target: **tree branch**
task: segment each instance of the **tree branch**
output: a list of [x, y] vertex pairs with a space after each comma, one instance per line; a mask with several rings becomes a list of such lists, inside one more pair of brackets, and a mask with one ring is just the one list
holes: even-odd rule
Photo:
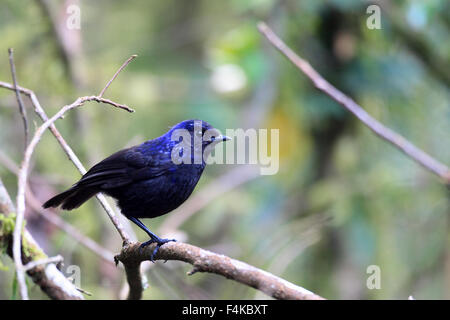
[[98, 96], [99, 97], [101, 98], [112, 82], [118, 75], [131, 61], [137, 57], [137, 55], [135, 54], [131, 56], [122, 64], [122, 65], [116, 72], [113, 76], [108, 82], [102, 90]]
[[23, 121], [24, 129], [24, 149], [26, 148], [28, 141], [29, 130], [28, 125], [26, 110], [24, 107], [22, 99], [20, 93], [18, 89], [18, 85], [15, 67], [13, 55], [13, 48], [9, 48], [8, 50], [9, 56], [9, 60], [12, 78], [14, 86], [14, 89], [19, 108], [20, 113]]
[[63, 261], [63, 257], [60, 255], [56, 255], [58, 256], [47, 258], [41, 259], [33, 261], [31, 261], [25, 265], [24, 266], [24, 270], [27, 271], [37, 267], [38, 266], [47, 264], [52, 263], [59, 263]]
[[[35, 266], [26, 272], [32, 278], [33, 282], [39, 286], [43, 292], [53, 299], [84, 299], [80, 292], [73, 285], [53, 264], [44, 265], [40, 264]], [[0, 178], [0, 212], [5, 215], [0, 214], [0, 243], [6, 248], [6, 253], [13, 258], [12, 249], [13, 238], [11, 229], [14, 224], [14, 218], [9, 214], [15, 211], [14, 206], [5, 187]], [[47, 256], [35, 241], [26, 228], [23, 233], [22, 241], [21, 254], [22, 263], [27, 265], [33, 261], [37, 261], [48, 258]]]
[[[176, 260], [185, 262], [193, 265], [193, 270], [187, 274], [191, 275], [198, 272], [204, 272], [217, 274], [261, 291], [270, 296], [277, 299], [320, 300], [323, 298], [303, 288], [271, 274], [240, 261], [232, 259], [226, 256], [217, 254], [185, 243], [177, 242], [170, 242], [161, 246], [156, 255], [154, 260]], [[139, 243], [133, 243], [125, 246], [115, 258], [116, 263], [122, 262], [127, 270], [127, 278], [133, 280], [130, 284], [130, 293], [129, 298], [139, 299], [141, 296], [141, 285], [132, 286], [132, 283], [137, 283], [140, 279], [139, 267], [140, 263], [149, 259], [156, 245], [153, 244], [141, 249]]]
[[432, 157], [414, 145], [402, 136], [388, 128], [368, 114], [363, 108], [350, 98], [333, 86], [326, 80], [305, 60], [301, 58], [286, 45], [266, 24], [261, 22], [258, 26], [259, 31], [269, 40], [272, 45], [276, 48], [284, 55], [301, 71], [312, 81], [316, 88], [322, 91], [344, 107], [353, 114], [370, 129], [381, 138], [387, 141], [425, 168], [438, 176], [448, 185], [450, 184], [450, 169], [445, 165]]

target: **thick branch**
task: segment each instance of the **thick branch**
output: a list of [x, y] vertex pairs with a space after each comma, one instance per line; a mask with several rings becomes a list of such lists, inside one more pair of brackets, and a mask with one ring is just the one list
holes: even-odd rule
[[[217, 274], [251, 287], [261, 291], [270, 296], [277, 299], [319, 300], [323, 298], [303, 288], [271, 274], [265, 271], [258, 269], [243, 262], [184, 243], [178, 242], [170, 242], [161, 246], [155, 257], [156, 260], [176, 260], [186, 262], [193, 265], [193, 269], [189, 275], [199, 272], [204, 272]], [[139, 280], [139, 266], [141, 262], [148, 260], [155, 248], [155, 244], [150, 245], [140, 250], [140, 243], [132, 243], [124, 247], [120, 253], [115, 257], [116, 263], [122, 262], [128, 272], [132, 272], [132, 274], [127, 274], [128, 279]], [[130, 296], [132, 289], [130, 288]]]
[[284, 55], [301, 71], [312, 81], [316, 88], [322, 91], [344, 107], [353, 114], [370, 129], [376, 134], [393, 145], [415, 161], [441, 178], [446, 184], [450, 184], [450, 169], [445, 165], [432, 157], [414, 145], [409, 141], [389, 128], [388, 128], [368, 114], [364, 109], [349, 97], [344, 94], [332, 85], [326, 80], [305, 60], [301, 58], [286, 45], [265, 23], [259, 23], [258, 27], [260, 32]]

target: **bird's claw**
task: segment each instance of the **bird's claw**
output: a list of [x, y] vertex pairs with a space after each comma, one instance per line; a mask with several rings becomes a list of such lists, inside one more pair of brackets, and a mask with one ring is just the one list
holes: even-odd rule
[[155, 257], [160, 247], [166, 243], [171, 242], [175, 242], [178, 240], [174, 239], [163, 239], [157, 238], [159, 239], [153, 239], [153, 238], [145, 242], [140, 245], [140, 250], [145, 247], [153, 243], [157, 243], [157, 244], [150, 257], [150, 261], [154, 263], [155, 263], [154, 257]]

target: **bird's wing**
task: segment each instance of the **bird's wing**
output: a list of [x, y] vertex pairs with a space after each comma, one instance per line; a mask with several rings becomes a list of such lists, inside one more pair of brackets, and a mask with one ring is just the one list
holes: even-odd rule
[[136, 181], [148, 179], [159, 176], [167, 172], [172, 164], [170, 160], [166, 161], [162, 161], [158, 159], [153, 159], [147, 155], [143, 155], [135, 146], [115, 153], [94, 166], [78, 181], [76, 185], [84, 187], [97, 187], [103, 189], [109, 189], [124, 186]]

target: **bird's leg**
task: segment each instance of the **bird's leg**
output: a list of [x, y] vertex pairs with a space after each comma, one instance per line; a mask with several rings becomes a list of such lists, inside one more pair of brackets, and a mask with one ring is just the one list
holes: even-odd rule
[[150, 257], [150, 261], [154, 262], [154, 258], [160, 247], [164, 244], [171, 241], [176, 241], [176, 239], [163, 239], [159, 237], [155, 234], [150, 231], [141, 221], [134, 217], [128, 217], [129, 219], [137, 225], [149, 235], [151, 239], [141, 244], [140, 249], [144, 248], [146, 246], [151, 244], [152, 243], [156, 243], [157, 245]]

